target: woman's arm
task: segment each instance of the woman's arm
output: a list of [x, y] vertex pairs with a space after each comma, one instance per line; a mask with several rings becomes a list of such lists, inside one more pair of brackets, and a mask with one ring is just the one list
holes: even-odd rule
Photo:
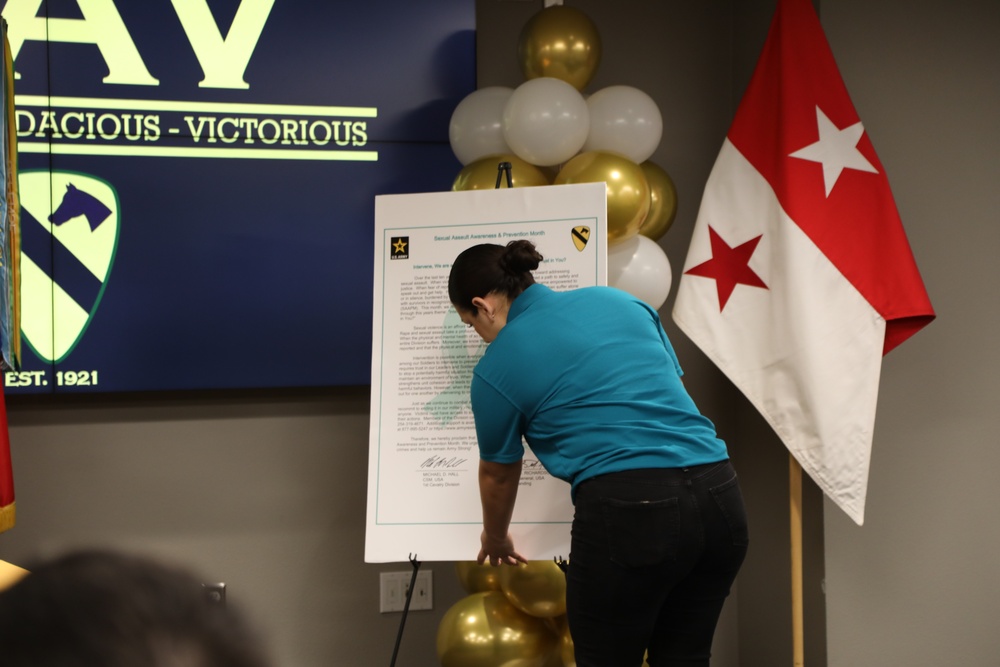
[[491, 565], [507, 564], [515, 565], [519, 562], [527, 562], [525, 558], [516, 551], [508, 531], [515, 503], [522, 466], [522, 461], [504, 464], [480, 460], [479, 473], [479, 484], [483, 515], [483, 531], [481, 537], [482, 546], [477, 559], [478, 564], [482, 564], [488, 559]]

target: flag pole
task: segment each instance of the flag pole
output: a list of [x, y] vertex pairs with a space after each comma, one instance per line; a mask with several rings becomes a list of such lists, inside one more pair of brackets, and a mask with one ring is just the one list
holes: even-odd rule
[[804, 667], [803, 586], [802, 531], [802, 469], [797, 460], [789, 453], [789, 490], [790, 512], [791, 560], [792, 631], [793, 663], [794, 667]]

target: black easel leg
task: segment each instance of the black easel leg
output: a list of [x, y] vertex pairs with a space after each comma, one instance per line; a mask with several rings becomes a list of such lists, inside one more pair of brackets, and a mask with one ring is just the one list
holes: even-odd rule
[[409, 587], [407, 593], [403, 611], [391, 660], [390, 667], [394, 667], [398, 653], [412, 596], [415, 586], [416, 579], [420, 564], [415, 555], [410, 554], [410, 562], [413, 568]]

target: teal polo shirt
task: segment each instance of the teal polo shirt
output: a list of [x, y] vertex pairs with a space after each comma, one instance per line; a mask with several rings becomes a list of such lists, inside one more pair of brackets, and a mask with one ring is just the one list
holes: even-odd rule
[[548, 473], [575, 486], [589, 477], [631, 469], [686, 467], [728, 459], [726, 444], [716, 436], [714, 425], [700, 413], [683, 385], [681, 368], [656, 311], [640, 300], [612, 287], [590, 287], [558, 293], [535, 283], [513, 301], [505, 324], [475, 368], [471, 388], [471, 401], [482, 460], [509, 464], [523, 459], [522, 435]]

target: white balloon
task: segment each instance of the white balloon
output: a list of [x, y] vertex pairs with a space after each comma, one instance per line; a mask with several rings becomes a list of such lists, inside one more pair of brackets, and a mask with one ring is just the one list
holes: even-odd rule
[[634, 87], [619, 85], [601, 89], [587, 98], [590, 121], [589, 133], [582, 151], [603, 150], [616, 152], [639, 164], [649, 159], [658, 147], [662, 136], [663, 123], [661, 114], [654, 100], [646, 93]]
[[668, 258], [658, 243], [642, 235], [638, 235], [608, 247], [608, 284], [629, 293], [645, 302], [655, 309], [659, 309], [665, 302], [670, 291], [672, 280], [671, 269]]
[[512, 152], [534, 166], [553, 166], [563, 163], [578, 153], [587, 137], [589, 129], [589, 115], [586, 101], [577, 89], [567, 82], [552, 77], [539, 77], [525, 82], [515, 89], [503, 110], [503, 130], [505, 139]]
[[458, 104], [451, 117], [449, 128], [449, 137], [452, 150], [462, 164], [467, 165], [483, 157], [511, 152], [503, 136], [503, 110], [514, 90], [507, 87], [494, 86], [482, 88], [469, 94]]

